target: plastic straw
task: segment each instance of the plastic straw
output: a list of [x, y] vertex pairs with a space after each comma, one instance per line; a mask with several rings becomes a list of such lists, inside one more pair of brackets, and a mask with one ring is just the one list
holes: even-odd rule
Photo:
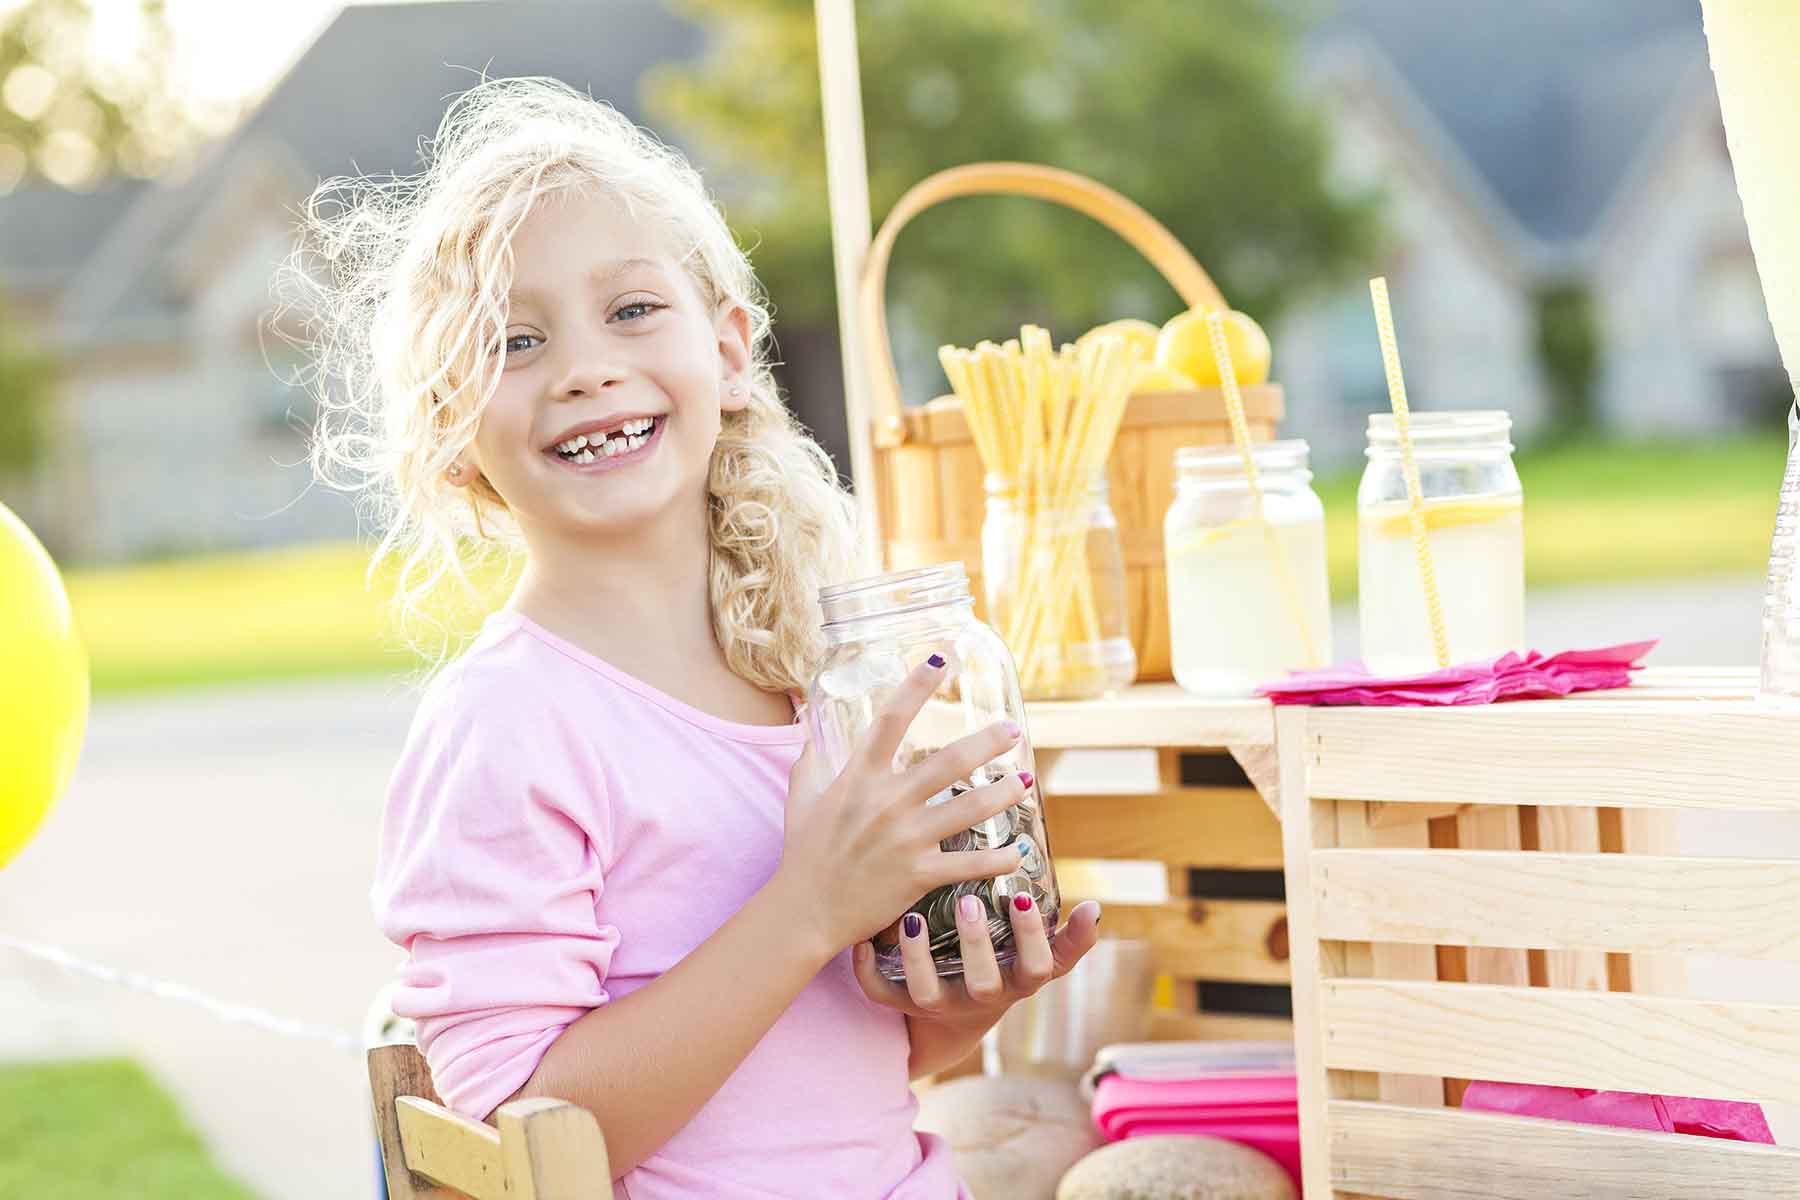
[[1243, 403], [1230, 353], [1224, 313], [1214, 311], [1206, 319], [1234, 441], [1245, 469], [1246, 483], [1258, 522], [1262, 530], [1272, 570], [1300, 637], [1305, 667], [1322, 666], [1288, 556], [1273, 524], [1268, 520], [1258, 472], [1249, 436]]
[[1370, 282], [1379, 338], [1401, 454], [1403, 474], [1408, 494], [1409, 520], [1415, 554], [1422, 582], [1437, 664], [1441, 668], [1450, 666], [1450, 658], [1441, 602], [1428, 541], [1423, 506], [1422, 489], [1410, 434], [1409, 413], [1385, 277], [1374, 277]]

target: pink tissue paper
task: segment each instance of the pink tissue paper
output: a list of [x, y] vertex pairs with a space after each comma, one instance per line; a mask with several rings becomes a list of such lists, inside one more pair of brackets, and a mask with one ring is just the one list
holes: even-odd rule
[[1758, 1104], [1660, 1095], [1480, 1081], [1470, 1083], [1461, 1106], [1465, 1109], [1553, 1119], [1579, 1123], [1694, 1135], [1766, 1144], [1775, 1144], [1762, 1110]]
[[1294, 673], [1256, 689], [1277, 704], [1324, 705], [1413, 706], [1482, 704], [1505, 700], [1561, 696], [1581, 691], [1624, 687], [1630, 683], [1630, 672], [1641, 668], [1640, 660], [1656, 646], [1658, 638], [1595, 649], [1568, 651], [1549, 656], [1535, 650], [1522, 655], [1515, 652], [1411, 676], [1377, 677], [1358, 664]]

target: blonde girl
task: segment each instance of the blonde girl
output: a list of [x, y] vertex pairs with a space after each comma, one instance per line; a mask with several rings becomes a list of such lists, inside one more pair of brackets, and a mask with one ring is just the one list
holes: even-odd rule
[[934, 807], [923, 801], [1011, 747], [1017, 728], [988, 728], [903, 773], [892, 769], [900, 735], [936, 684], [942, 661], [921, 662], [842, 776], [815, 781], [796, 704], [820, 650], [816, 590], [846, 569], [852, 512], [828, 459], [783, 407], [766, 358], [769, 318], [747, 259], [684, 158], [607, 107], [550, 79], [488, 80], [454, 100], [416, 178], [327, 181], [307, 205], [307, 238], [285, 277], [312, 285], [321, 383], [315, 465], [322, 476], [369, 498], [386, 530], [376, 557], [400, 563], [397, 605], [408, 627], [419, 629], [438, 587], [465, 575], [468, 547], [515, 547], [525, 558], [517, 588], [466, 649], [431, 678], [391, 781], [371, 902], [382, 932], [407, 952], [394, 995], [449, 1106], [479, 1120], [512, 1097], [564, 1097], [597, 1115], [620, 1197], [950, 1197], [963, 1194], [943, 1143], [914, 1133], [910, 1079], [961, 1059], [1009, 1005], [1069, 968], [1094, 942], [1098, 907], [1082, 906], [1053, 940], [1034, 909], [1014, 911], [1018, 965], [1000, 971], [982, 919], [965, 922], [965, 979], [937, 979], [915, 913], [898, 922], [911, 970], [903, 987], [880, 978], [868, 942], [932, 886], [1010, 873], [1016, 850], [945, 853], [939, 841], [1018, 802], [1028, 782], [1012, 777]]

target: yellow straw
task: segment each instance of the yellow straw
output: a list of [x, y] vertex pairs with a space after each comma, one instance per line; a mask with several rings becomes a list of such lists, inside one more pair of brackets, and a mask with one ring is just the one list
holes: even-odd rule
[[1321, 666], [1316, 646], [1286, 551], [1266, 513], [1258, 472], [1249, 436], [1243, 403], [1230, 354], [1224, 314], [1216, 311], [1207, 315], [1209, 333], [1234, 440], [1245, 470], [1246, 483], [1257, 520], [1262, 530], [1272, 569], [1300, 636], [1305, 667]]
[[1374, 277], [1370, 282], [1379, 338], [1402, 460], [1403, 474], [1408, 494], [1410, 530], [1423, 587], [1437, 664], [1441, 668], [1450, 666], [1450, 657], [1441, 603], [1427, 535], [1421, 485], [1410, 434], [1409, 413], [1385, 277]]

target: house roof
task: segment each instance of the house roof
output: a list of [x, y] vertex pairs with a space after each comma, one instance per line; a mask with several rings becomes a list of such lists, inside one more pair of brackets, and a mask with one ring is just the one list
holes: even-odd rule
[[1698, 0], [1632, 0], [1628, 3], [1572, 3], [1568, 0], [1471, 0], [1422, 4], [1414, 0], [1338, 0], [1338, 13], [1318, 31], [1321, 45], [1347, 33], [1374, 45], [1521, 227], [1544, 245], [1566, 247], [1591, 234], [1673, 104], [1694, 99], [1686, 83], [1708, 68]]
[[415, 173], [422, 165], [420, 141], [434, 133], [449, 98], [487, 76], [549, 75], [592, 93], [639, 121], [638, 82], [646, 67], [696, 54], [702, 33], [654, 0], [440, 0], [428, 3], [349, 6], [331, 23], [245, 122], [210, 151], [185, 178], [146, 188], [115, 216], [110, 233], [71, 282], [59, 313], [65, 335], [77, 340], [112, 339], [165, 329], [181, 308], [179, 292], [171, 288], [181, 248], [204, 236], [210, 203], [249, 161], [263, 168], [278, 160], [305, 189], [320, 179], [337, 175]]

